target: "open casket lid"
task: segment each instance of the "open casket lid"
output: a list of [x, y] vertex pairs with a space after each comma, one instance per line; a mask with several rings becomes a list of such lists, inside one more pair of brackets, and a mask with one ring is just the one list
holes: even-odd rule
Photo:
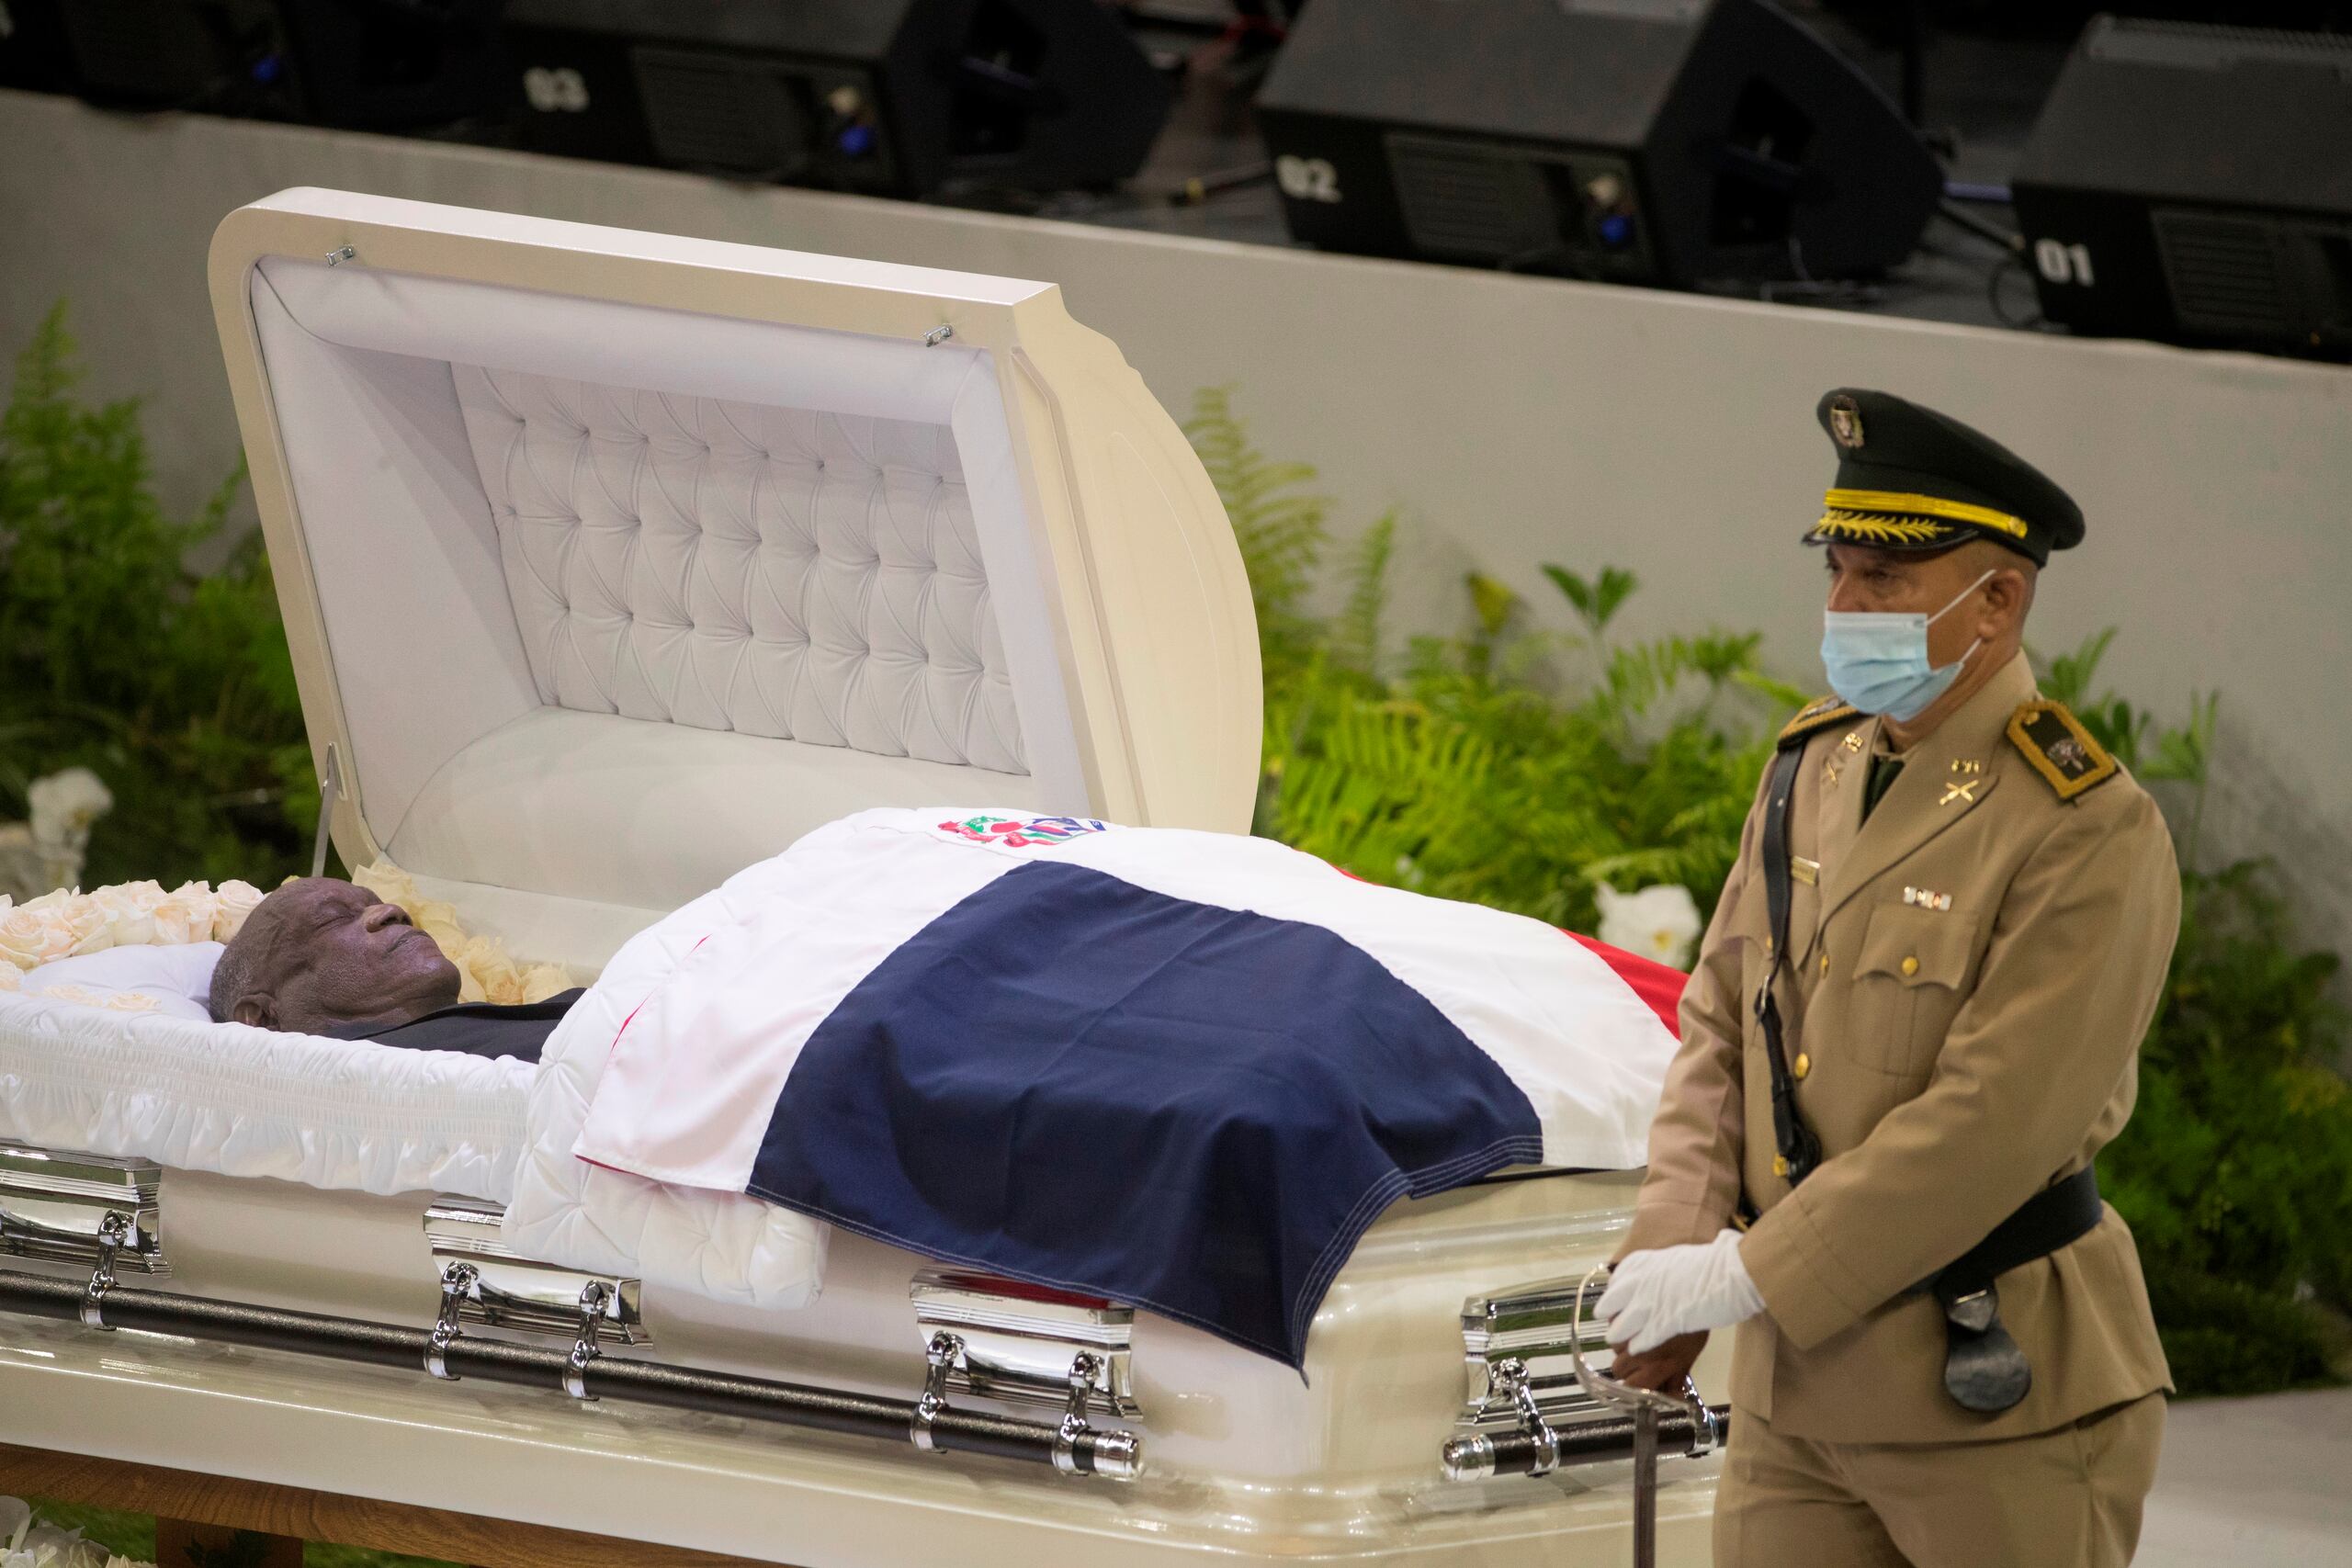
[[346, 864], [387, 855], [526, 956], [599, 965], [629, 933], [824, 821], [865, 807], [967, 803], [1155, 825], [1247, 830], [1260, 742], [1260, 676], [1249, 588], [1228, 523], [1197, 457], [1111, 342], [1070, 320], [1054, 286], [524, 218], [327, 190], [291, 189], [230, 214], [212, 242], [209, 286], [315, 759], [340, 777], [332, 830]]

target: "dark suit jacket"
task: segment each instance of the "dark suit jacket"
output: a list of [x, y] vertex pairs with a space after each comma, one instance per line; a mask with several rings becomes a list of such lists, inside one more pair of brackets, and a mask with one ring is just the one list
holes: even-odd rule
[[557, 1023], [585, 992], [574, 987], [537, 1003], [508, 1007], [485, 1003], [461, 1004], [436, 1010], [405, 1023], [386, 1025], [357, 1024], [324, 1031], [329, 1037], [350, 1040], [369, 1040], [379, 1043], [416, 1049], [449, 1051], [487, 1057], [513, 1056], [536, 1061]]

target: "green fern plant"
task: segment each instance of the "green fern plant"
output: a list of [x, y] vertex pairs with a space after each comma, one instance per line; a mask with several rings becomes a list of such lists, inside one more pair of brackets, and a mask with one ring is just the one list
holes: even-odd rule
[[[1544, 631], [1514, 589], [1478, 573], [1464, 579], [1468, 615], [1460, 636], [1413, 639], [1400, 672], [1390, 676], [1381, 629], [1398, 520], [1379, 518], [1337, 567], [1345, 604], [1327, 620], [1306, 607], [1329, 549], [1329, 504], [1313, 497], [1314, 469], [1268, 459], [1250, 441], [1226, 388], [1201, 393], [1188, 428], [1229, 508], [1252, 577], [1266, 665], [1266, 749], [1257, 829], [1373, 879], [1591, 929], [1599, 882], [1679, 881], [1710, 907], [1729, 867], [1777, 718], [1803, 698], [1759, 669], [1758, 635], [1721, 633], [1615, 645], [1609, 629], [1639, 586], [1631, 571], [1545, 567], [1583, 635], [1570, 637]], [[1591, 654], [1566, 676], [1561, 655], [1577, 647]]]

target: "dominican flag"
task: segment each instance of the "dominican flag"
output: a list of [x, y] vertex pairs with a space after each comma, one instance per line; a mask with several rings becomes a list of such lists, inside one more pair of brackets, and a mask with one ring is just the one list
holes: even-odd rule
[[640, 936], [673, 954], [629, 1007], [573, 1153], [658, 1182], [750, 1194], [932, 1258], [1153, 1310], [1298, 1367], [1316, 1307], [1364, 1230], [1395, 1199], [1456, 1187], [1506, 1167], [1637, 1168], [1670, 1055], [1679, 975], [1516, 915], [1371, 885], [1268, 840], [1015, 813], [943, 809], [865, 811], [820, 829]]

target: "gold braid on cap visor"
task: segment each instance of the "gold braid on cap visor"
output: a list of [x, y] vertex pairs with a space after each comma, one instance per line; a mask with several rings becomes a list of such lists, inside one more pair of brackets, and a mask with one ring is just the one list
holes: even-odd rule
[[1920, 544], [1939, 542], [1958, 533], [1948, 523], [1963, 523], [1989, 528], [2019, 539], [2028, 537], [2028, 526], [2021, 519], [1988, 507], [1917, 493], [1832, 488], [1825, 495], [1826, 511], [1814, 531], [1817, 535], [1833, 535], [1884, 543]]

